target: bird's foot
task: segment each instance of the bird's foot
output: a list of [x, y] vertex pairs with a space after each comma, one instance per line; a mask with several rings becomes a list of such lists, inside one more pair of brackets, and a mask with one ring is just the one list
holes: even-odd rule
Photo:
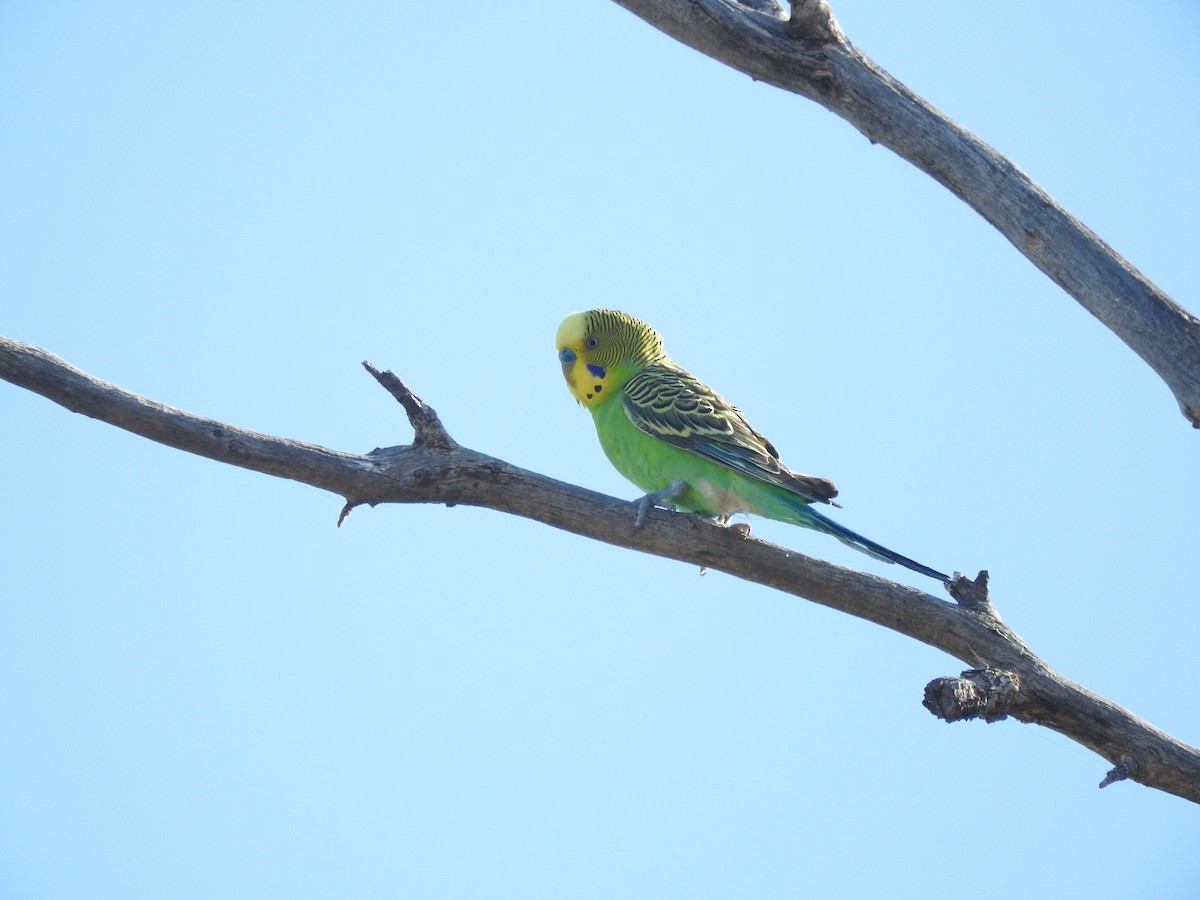
[[748, 537], [751, 531], [751, 525], [747, 522], [742, 522], [730, 524], [730, 520], [733, 514], [728, 514], [716, 517], [716, 523], [722, 526], [727, 526], [744, 537]]
[[676, 510], [675, 506], [669, 502], [664, 502], [680, 495], [689, 488], [687, 482], [681, 481], [674, 481], [665, 489], [647, 494], [638, 500], [637, 512], [634, 525], [635, 529], [641, 528], [650, 509], [660, 505], [672, 511]]

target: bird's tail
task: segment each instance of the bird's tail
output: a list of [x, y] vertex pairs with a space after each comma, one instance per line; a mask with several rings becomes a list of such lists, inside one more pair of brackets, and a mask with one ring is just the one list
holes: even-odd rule
[[943, 582], [951, 581], [950, 577], [944, 574], [893, 551], [863, 536], [828, 518], [807, 504], [793, 510], [803, 519], [803, 524], [833, 536], [850, 546], [876, 559], [898, 564], [914, 571]]

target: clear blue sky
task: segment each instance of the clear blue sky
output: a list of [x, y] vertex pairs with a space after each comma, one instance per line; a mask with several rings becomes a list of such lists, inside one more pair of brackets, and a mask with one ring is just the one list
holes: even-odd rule
[[[740, 405], [794, 467], [836, 480], [847, 525], [937, 568], [991, 572], [999, 612], [1052, 666], [1181, 738], [1200, 744], [1195, 682], [1200, 610], [1196, 576], [1199, 442], [1149, 368], [949, 193], [821, 108], [744, 77], [676, 44], [607, 0], [550, 4], [8, 2], [0, 10], [0, 332], [44, 347], [96, 375], [157, 400], [250, 428], [358, 452], [411, 439], [402, 411], [358, 366], [363, 358], [393, 369], [436, 407], [459, 442], [537, 471], [626, 498], [637, 494], [602, 459], [590, 421], [562, 385], [552, 337], [566, 312], [597, 305], [619, 306], [656, 324], [674, 357]], [[1200, 816], [1193, 804], [1131, 784], [1096, 790], [1107, 764], [1065, 737], [1017, 723], [944, 725], [919, 705], [925, 682], [965, 666], [886, 630], [722, 575], [627, 552], [482, 509], [394, 506], [359, 510], [337, 530], [338, 497], [165, 449], [0, 383], [4, 512], [0, 520], [0, 898], [369, 898], [1195, 897], [1200, 890]], [[1200, 14], [1183, 0], [1138, 5], [835, 2], [850, 38], [897, 77], [995, 145], [1169, 293], [1198, 309]], [[800, 529], [756, 521], [755, 535], [935, 590], [937, 585]]]

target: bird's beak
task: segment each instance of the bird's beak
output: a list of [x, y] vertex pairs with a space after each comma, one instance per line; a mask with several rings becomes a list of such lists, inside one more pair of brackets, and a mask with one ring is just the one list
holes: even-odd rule
[[569, 386], [573, 389], [575, 385], [574, 375], [575, 365], [578, 358], [574, 350], [569, 347], [564, 347], [559, 351], [558, 356], [562, 366], [563, 374]]

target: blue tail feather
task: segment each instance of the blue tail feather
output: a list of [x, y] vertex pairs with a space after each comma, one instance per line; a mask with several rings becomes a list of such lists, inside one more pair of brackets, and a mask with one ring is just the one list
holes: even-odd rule
[[911, 570], [943, 582], [951, 581], [949, 576], [895, 552], [851, 530], [828, 518], [807, 504], [801, 505], [798, 501], [795, 511], [811, 527], [837, 538], [848, 545], [874, 558], [903, 566]]

